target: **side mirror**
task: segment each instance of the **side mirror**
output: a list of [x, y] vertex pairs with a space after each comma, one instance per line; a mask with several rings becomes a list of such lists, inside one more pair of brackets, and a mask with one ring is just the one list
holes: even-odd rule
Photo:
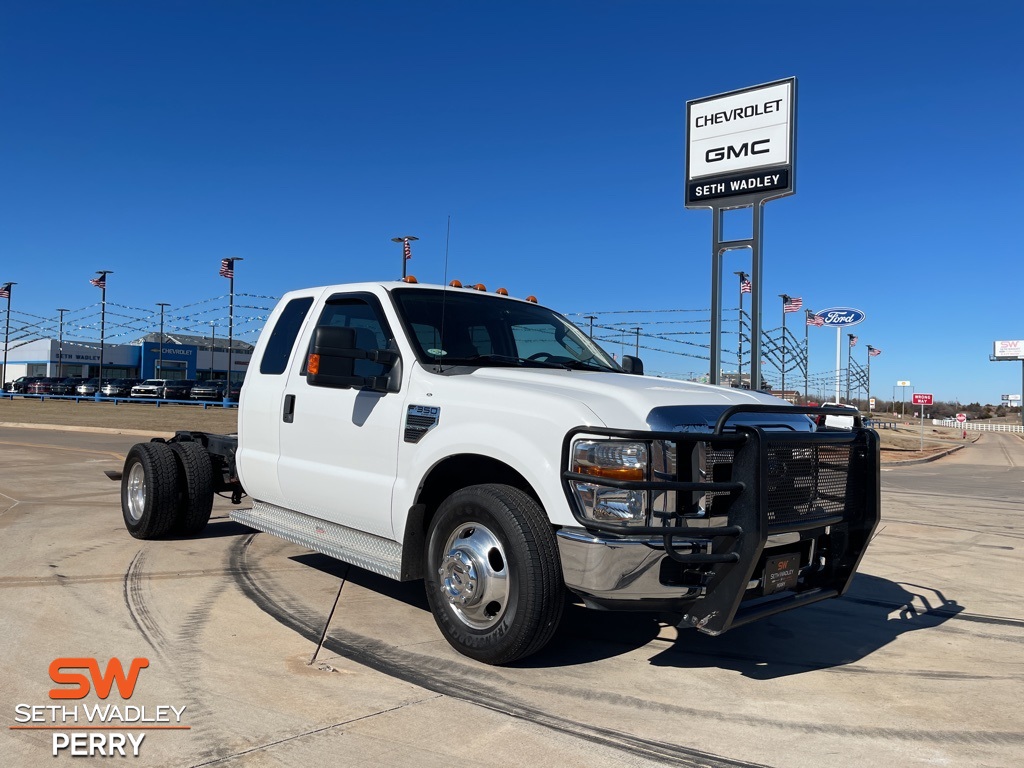
[[[399, 359], [397, 353], [390, 350], [366, 350], [356, 347], [356, 329], [331, 326], [318, 326], [314, 329], [306, 363], [307, 381], [312, 386], [367, 389], [377, 392], [389, 392], [389, 373]], [[385, 375], [368, 377], [355, 374], [355, 360], [367, 360], [380, 364], [386, 368]]]
[[622, 367], [626, 373], [631, 374], [640, 375], [644, 375], [644, 368], [642, 360], [638, 357], [627, 355], [623, 355]]

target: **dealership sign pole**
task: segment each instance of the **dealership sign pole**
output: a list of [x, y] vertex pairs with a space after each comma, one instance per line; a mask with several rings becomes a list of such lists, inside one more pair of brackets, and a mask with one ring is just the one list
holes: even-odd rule
[[[690, 208], [709, 208], [713, 211], [710, 383], [721, 384], [722, 265], [724, 252], [750, 248], [752, 254], [751, 273], [752, 294], [751, 317], [751, 389], [761, 388], [762, 235], [764, 203], [795, 193], [795, 133], [796, 77], [782, 80], [687, 102], [687, 139], [685, 207]], [[752, 233], [750, 239], [724, 240], [722, 222], [724, 210], [752, 208]]]
[[840, 403], [841, 373], [841, 329], [862, 323], [866, 316], [862, 310], [844, 307], [838, 307], [823, 310], [816, 313], [815, 317], [820, 318], [822, 326], [832, 327], [836, 328], [836, 358], [835, 381], [835, 402]]
[[[1022, 393], [1024, 393], [1024, 340], [1008, 340], [1004, 341], [995, 341], [993, 353], [990, 357], [990, 361], [1021, 361], [1022, 365]], [[1024, 407], [1021, 407], [1021, 421], [1023, 427], [1024, 425]]]

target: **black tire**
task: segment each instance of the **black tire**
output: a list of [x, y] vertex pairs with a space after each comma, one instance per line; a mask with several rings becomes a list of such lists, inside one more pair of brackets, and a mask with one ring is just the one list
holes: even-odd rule
[[178, 464], [180, 488], [179, 502], [173, 532], [187, 536], [196, 534], [202, 531], [210, 519], [214, 497], [212, 462], [209, 455], [201, 444], [193, 442], [171, 443]]
[[437, 625], [448, 642], [462, 654], [488, 664], [507, 664], [526, 657], [542, 649], [556, 632], [564, 606], [564, 588], [558, 551], [551, 525], [538, 503], [525, 493], [511, 486], [491, 484], [464, 488], [449, 496], [440, 506], [430, 525], [426, 542], [426, 594]]
[[165, 535], [173, 528], [177, 515], [179, 488], [179, 475], [178, 464], [173, 451], [166, 443], [137, 443], [128, 453], [123, 470], [121, 486], [121, 501], [123, 517], [126, 528], [133, 537], [140, 539], [154, 539]]

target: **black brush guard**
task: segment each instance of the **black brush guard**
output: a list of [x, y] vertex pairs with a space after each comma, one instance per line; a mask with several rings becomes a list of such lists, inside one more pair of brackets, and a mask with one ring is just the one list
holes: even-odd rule
[[[648, 481], [619, 481], [575, 473], [567, 466], [562, 474], [569, 503], [580, 524], [590, 531], [634, 537], [660, 537], [667, 557], [700, 575], [701, 595], [688, 605], [681, 626], [692, 626], [711, 635], [801, 606], [842, 595], [847, 591], [880, 517], [879, 443], [875, 431], [862, 427], [859, 415], [852, 430], [805, 432], [786, 431], [729, 423], [738, 414], [831, 415], [851, 416], [850, 410], [749, 404], [726, 409], [710, 433], [651, 432], [585, 427], [574, 428], [566, 437], [563, 454], [570, 463], [572, 442], [579, 436], [616, 438], [653, 444], [662, 441], [675, 446], [676, 472], [654, 472]], [[649, 492], [649, 504], [658, 492], [675, 491], [675, 510], [654, 513], [660, 524], [642, 527], [584, 519], [571, 486], [573, 480], [606, 487]], [[794, 532], [816, 536], [815, 562], [804, 568], [797, 585], [775, 595], [749, 594], [748, 584], [761, 578], [768, 536]], [[694, 479], [693, 463], [686, 460], [701, 442], [706, 448], [708, 479]], [[710, 552], [693, 552], [689, 542], [679, 540], [711, 540]], [[703, 497], [709, 513], [700, 512], [696, 499]]]

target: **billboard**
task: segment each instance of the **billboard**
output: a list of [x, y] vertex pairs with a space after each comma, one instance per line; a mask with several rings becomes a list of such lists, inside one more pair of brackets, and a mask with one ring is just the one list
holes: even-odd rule
[[795, 117], [795, 77], [687, 102], [686, 207], [712, 207], [725, 199], [736, 205], [749, 204], [750, 200], [784, 196], [794, 192]]
[[1017, 394], [1002, 394], [1001, 398], [1003, 402], [1021, 402], [1021, 395]]
[[995, 341], [993, 356], [998, 359], [1017, 360], [1024, 360], [1024, 341], [1020, 340], [1015, 340], [1011, 341]]

